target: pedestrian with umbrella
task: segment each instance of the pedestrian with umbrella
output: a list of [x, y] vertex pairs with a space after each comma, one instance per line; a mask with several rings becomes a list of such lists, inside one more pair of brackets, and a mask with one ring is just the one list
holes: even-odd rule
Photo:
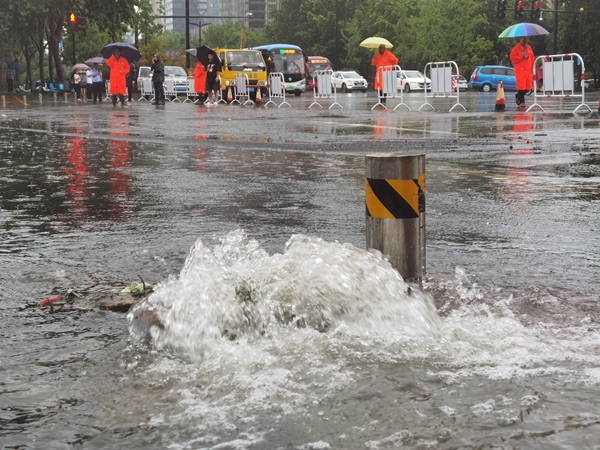
[[129, 44], [122, 42], [117, 42], [106, 45], [100, 52], [103, 57], [107, 59], [106, 63], [110, 68], [110, 93], [113, 99], [113, 107], [116, 107], [117, 99], [117, 94], [123, 106], [124, 106], [126, 91], [126, 76], [130, 69], [129, 63], [136, 61], [141, 58], [141, 54], [137, 48]]
[[533, 89], [533, 71], [535, 59], [534, 53], [530, 45], [528, 44], [529, 38], [528, 36], [521, 37], [519, 43], [511, 50], [510, 59], [515, 70], [516, 84], [518, 92], [515, 94], [517, 107], [525, 107], [525, 94]]
[[528, 44], [530, 36], [550, 34], [550, 33], [538, 24], [528, 23], [524, 22], [510, 26], [499, 35], [499, 38], [518, 38], [519, 42], [512, 50], [510, 56], [511, 61], [515, 70], [516, 83], [518, 92], [515, 96], [517, 106], [521, 107], [525, 107], [525, 94], [532, 91], [533, 87], [535, 56], [531, 46]]
[[[197, 48], [196, 57], [202, 64], [205, 68], [206, 72], [206, 85], [205, 90], [208, 101], [208, 106], [216, 106], [219, 99], [219, 94], [221, 90], [220, 78], [220, 74], [222, 66], [219, 58], [215, 51], [209, 47], [203, 45]], [[213, 91], [214, 93], [214, 102], [213, 99]]]
[[113, 108], [116, 108], [117, 102], [119, 99], [124, 108], [125, 103], [126, 87], [126, 76], [130, 69], [129, 62], [122, 56], [122, 52], [120, 48], [116, 47], [113, 53], [106, 63], [110, 68], [110, 93], [112, 97]]
[[386, 104], [386, 99], [383, 93], [383, 84], [380, 73], [385, 66], [390, 68], [386, 70], [391, 70], [391, 66], [396, 66], [398, 63], [398, 58], [390, 52], [387, 48], [392, 48], [393, 46], [387, 39], [378, 37], [370, 37], [361, 42], [360, 46], [367, 48], [376, 48], [378, 49], [377, 53], [373, 56], [371, 64], [376, 68], [375, 80], [374, 85], [374, 89], [379, 92], [379, 96], [381, 99], [381, 103]]
[[152, 104], [155, 105], [165, 105], [165, 97], [164, 88], [163, 84], [165, 79], [164, 64], [161, 59], [159, 54], [155, 53], [153, 57], [151, 66], [152, 74], [152, 81], [154, 85], [155, 94], [155, 98]]

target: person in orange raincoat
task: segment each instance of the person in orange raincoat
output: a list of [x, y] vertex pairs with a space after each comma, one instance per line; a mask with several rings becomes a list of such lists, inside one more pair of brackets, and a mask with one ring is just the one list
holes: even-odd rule
[[379, 91], [379, 97], [381, 98], [381, 102], [385, 104], [386, 99], [383, 95], [382, 88], [383, 90], [383, 84], [382, 82], [379, 68], [387, 66], [394, 66], [398, 64], [398, 58], [394, 56], [391, 52], [387, 50], [384, 44], [380, 44], [378, 50], [378, 51], [372, 59], [372, 65], [376, 67], [376, 71], [374, 87], [375, 90]]
[[206, 82], [206, 69], [200, 61], [198, 61], [195, 67], [194, 74], [194, 89], [198, 96], [198, 101], [200, 105], [204, 105], [205, 98]]
[[524, 36], [520, 38], [520, 42], [512, 49], [510, 56], [511, 61], [515, 70], [516, 84], [518, 92], [515, 96], [516, 98], [516, 104], [521, 107], [525, 107], [525, 94], [533, 89], [533, 72], [535, 61], [535, 57], [532, 48], [528, 44], [529, 36]]
[[125, 58], [121, 56], [121, 49], [116, 48], [110, 58], [106, 61], [106, 65], [110, 67], [110, 93], [112, 97], [113, 107], [116, 107], [117, 101], [117, 95], [118, 95], [123, 107], [125, 105], [126, 83], [126, 76], [130, 69], [130, 64]]

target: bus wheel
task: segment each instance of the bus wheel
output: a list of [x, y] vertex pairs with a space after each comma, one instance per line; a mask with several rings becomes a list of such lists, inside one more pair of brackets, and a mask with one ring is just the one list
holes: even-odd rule
[[295, 90], [294, 93], [295, 96], [300, 96], [302, 93], [303, 92], [299, 90]]

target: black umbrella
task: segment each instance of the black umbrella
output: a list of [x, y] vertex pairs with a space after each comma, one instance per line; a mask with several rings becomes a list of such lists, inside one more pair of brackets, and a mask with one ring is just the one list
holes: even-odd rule
[[139, 60], [141, 58], [141, 54], [137, 48], [129, 44], [121, 42], [115, 42], [105, 46], [100, 52], [104, 58], [109, 59], [114, 52], [117, 47], [121, 50], [121, 54], [127, 61], [132, 62]]
[[218, 57], [215, 51], [209, 47], [208, 47], [204, 45], [199, 47], [196, 50], [196, 58], [206, 67], [209, 63], [208, 56], [209, 54], [213, 54], [215, 59], [213, 60], [218, 61]]
[[191, 48], [193, 49], [187, 49], [186, 52], [187, 53], [195, 57], [196, 57], [197, 53], [197, 49], [195, 48]]

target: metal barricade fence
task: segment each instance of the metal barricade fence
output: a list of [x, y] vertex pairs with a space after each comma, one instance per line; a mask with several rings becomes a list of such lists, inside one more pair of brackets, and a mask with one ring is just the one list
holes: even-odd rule
[[[149, 78], [144, 78], [140, 87], [140, 97], [137, 101], [146, 100], [150, 100], [150, 101], [154, 100], [155, 95], [154, 94], [153, 84], [151, 79]], [[148, 97], [150, 98], [145, 98]]]
[[[433, 99], [437, 98], [456, 99], [456, 103], [450, 108], [449, 113], [459, 106], [466, 111], [466, 109], [459, 101], [460, 92], [454, 77], [458, 77], [460, 73], [458, 66], [454, 61], [445, 61], [443, 62], [433, 62], [427, 63], [424, 69], [425, 99], [425, 103], [419, 107], [419, 111], [425, 106], [430, 106], [434, 111], [435, 109], [432, 104], [428, 102], [429, 98]], [[427, 83], [428, 73], [429, 74], [430, 84]]]
[[[538, 103], [538, 99], [545, 98], [580, 98], [581, 101], [573, 113], [575, 113], [582, 108], [587, 108], [588, 112], [592, 112], [591, 108], [585, 103], [585, 83], [582, 82], [585, 78], [585, 68], [583, 59], [578, 53], [572, 53], [568, 54], [563, 54], [539, 56], [535, 61], [532, 76], [535, 78], [536, 68], [541, 61], [543, 85], [541, 94], [538, 92], [534, 84], [534, 102], [527, 110], [528, 113], [532, 108], [537, 107], [544, 111], [543, 107]], [[578, 93], [575, 81], [575, 63], [581, 66], [581, 92]]]
[[186, 82], [186, 99], [182, 102], [185, 103], [189, 101], [189, 102], [194, 103], [195, 99], [197, 95], [196, 90], [195, 92], [194, 77], [192, 76], [188, 76]]
[[269, 100], [265, 105], [265, 107], [272, 103], [276, 105], [275, 101], [272, 100], [275, 98], [282, 99], [282, 102], [276, 107], [280, 107], [283, 105], [291, 106], [285, 99], [285, 92], [284, 77], [282, 73], [278, 72], [273, 72], [275, 73], [270, 73], [268, 78]]
[[169, 98], [172, 97], [170, 100], [172, 102], [178, 101], [180, 102], [182, 101], [178, 99], [177, 93], [178, 95], [175, 79], [171, 77], [167, 78], [166, 81], [165, 97]]
[[[254, 105], [254, 102], [250, 99], [249, 86], [248, 76], [244, 73], [239, 73], [235, 75], [234, 86], [234, 99], [231, 104], [237, 103], [243, 105], [249, 104]], [[242, 104], [239, 98], [247, 98]]]
[[329, 106], [329, 110], [335, 106], [343, 108], [340, 103], [337, 102], [336, 89], [332, 82], [333, 70], [319, 70], [314, 72], [313, 77], [317, 84], [313, 90], [314, 94], [314, 102], [309, 106], [309, 110], [315, 104], [322, 108], [322, 106], [317, 101], [317, 99], [334, 99], [334, 103]]
[[386, 104], [388, 99], [393, 99], [400, 98], [400, 103], [393, 108], [394, 112], [398, 107], [403, 106], [410, 110], [407, 104], [403, 100], [403, 93], [404, 89], [399, 85], [401, 78], [402, 71], [399, 65], [387, 66], [379, 67], [376, 77], [378, 77], [381, 82], [381, 89], [378, 90], [378, 102], [370, 110], [374, 110], [377, 106], [381, 106], [387, 110]]

